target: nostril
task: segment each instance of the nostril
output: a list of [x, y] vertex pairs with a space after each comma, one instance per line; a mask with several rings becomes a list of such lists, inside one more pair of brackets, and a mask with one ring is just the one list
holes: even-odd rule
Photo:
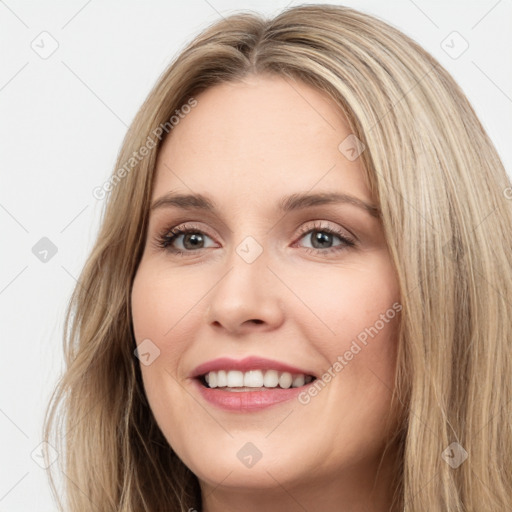
[[258, 319], [255, 319], [251, 320], [251, 321], [257, 324], [259, 324], [263, 323], [263, 321]]

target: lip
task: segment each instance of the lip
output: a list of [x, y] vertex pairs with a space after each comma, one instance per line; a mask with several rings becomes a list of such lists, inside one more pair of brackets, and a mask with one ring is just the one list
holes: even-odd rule
[[284, 389], [272, 388], [265, 391], [243, 391], [237, 392], [221, 390], [217, 388], [207, 388], [197, 379], [192, 379], [192, 384], [197, 390], [204, 400], [213, 405], [227, 411], [240, 413], [257, 411], [289, 401], [297, 397], [300, 393], [305, 391], [308, 387], [313, 385], [316, 381], [300, 387]]
[[[312, 372], [277, 361], [257, 356], [250, 356], [240, 360], [224, 357], [205, 362], [194, 369], [190, 376], [193, 385], [205, 401], [224, 410], [235, 412], [248, 412], [261, 410], [290, 400], [296, 397], [307, 388], [315, 383], [317, 376]], [[201, 382], [199, 377], [211, 371], [226, 370], [238, 370], [243, 372], [257, 369], [268, 369], [295, 374], [312, 375], [315, 380], [301, 387], [284, 389], [280, 388], [270, 388], [264, 391], [226, 391], [221, 389], [205, 387]]]
[[195, 368], [190, 375], [191, 378], [196, 378], [211, 371], [226, 370], [237, 370], [245, 372], [250, 370], [263, 369], [270, 369], [285, 372], [289, 372], [293, 374], [301, 374], [310, 375], [316, 378], [318, 377], [311, 371], [299, 368], [277, 361], [257, 356], [249, 356], [239, 360], [234, 359], [227, 357], [222, 357], [204, 363]]

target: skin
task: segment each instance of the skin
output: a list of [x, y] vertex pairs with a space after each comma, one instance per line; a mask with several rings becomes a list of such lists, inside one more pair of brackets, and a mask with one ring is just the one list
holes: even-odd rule
[[[242, 81], [214, 86], [196, 97], [198, 104], [173, 130], [159, 152], [153, 201], [170, 192], [207, 194], [220, 208], [217, 212], [185, 210], [172, 206], [151, 211], [145, 249], [132, 288], [133, 327], [137, 343], [148, 338], [160, 349], [160, 355], [148, 366], [140, 364], [146, 393], [157, 423], [171, 446], [200, 481], [205, 512], [283, 510], [384, 512], [390, 508], [392, 489], [390, 485], [393, 450], [376, 473], [386, 438], [385, 418], [389, 411], [396, 364], [398, 316], [386, 323], [350, 362], [305, 406], [295, 399], [255, 412], [224, 411], [205, 401], [195, 388], [189, 374], [201, 363], [224, 356], [240, 359], [248, 355], [267, 357], [322, 374], [349, 349], [353, 340], [399, 300], [399, 288], [379, 219], [355, 205], [338, 203], [314, 206], [284, 214], [275, 207], [282, 196], [300, 192], [342, 192], [372, 204], [359, 158], [351, 162], [337, 147], [351, 133], [346, 121], [325, 94], [305, 84], [276, 77], [250, 75]], [[204, 236], [195, 246], [179, 235], [172, 245], [188, 253], [180, 256], [156, 245], [157, 236], [187, 222]], [[322, 245], [313, 245], [318, 224], [358, 237], [355, 247], [347, 247], [335, 234]], [[255, 238], [264, 252], [250, 265], [236, 253], [237, 246], [248, 236]], [[261, 451], [262, 457], [251, 469], [242, 464], [236, 453], [249, 441]]]

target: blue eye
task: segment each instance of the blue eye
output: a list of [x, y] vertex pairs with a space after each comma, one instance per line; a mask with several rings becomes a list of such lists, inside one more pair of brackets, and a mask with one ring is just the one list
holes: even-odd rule
[[[206, 239], [212, 238], [199, 229], [193, 226], [184, 225], [166, 230], [157, 237], [157, 246], [176, 255], [189, 255], [202, 249], [210, 248], [204, 245]], [[335, 229], [319, 225], [311, 226], [311, 225], [301, 230], [299, 240], [309, 236], [312, 244], [320, 246], [318, 247], [303, 247], [308, 253], [323, 254], [340, 251], [355, 246], [357, 242], [353, 238], [348, 236], [340, 230]], [[336, 237], [342, 242], [331, 247], [322, 247], [322, 244], [331, 244]], [[177, 248], [174, 244], [181, 238], [182, 248]]]

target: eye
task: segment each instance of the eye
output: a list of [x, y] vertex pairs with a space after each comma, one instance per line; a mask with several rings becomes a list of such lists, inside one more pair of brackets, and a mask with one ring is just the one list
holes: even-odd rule
[[[355, 240], [344, 232], [337, 228], [333, 228], [317, 224], [313, 226], [307, 226], [301, 229], [301, 239], [305, 239], [310, 241], [312, 247], [305, 247], [308, 253], [322, 254], [341, 251], [356, 245]], [[332, 246], [333, 242], [336, 238], [340, 240], [339, 244]]]
[[[207, 247], [204, 246], [206, 239], [210, 237], [201, 230], [193, 226], [183, 225], [170, 229], [166, 230], [158, 236], [157, 241], [158, 247], [165, 249], [175, 254], [182, 255], [187, 252], [193, 252]], [[180, 243], [182, 247], [178, 248], [174, 246], [175, 242]]]

